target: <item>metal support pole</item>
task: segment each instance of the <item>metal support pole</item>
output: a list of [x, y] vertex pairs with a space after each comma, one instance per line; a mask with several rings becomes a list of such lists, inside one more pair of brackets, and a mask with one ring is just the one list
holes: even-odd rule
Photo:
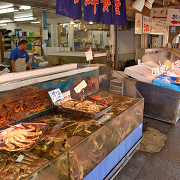
[[115, 29], [115, 68], [117, 71], [118, 67], [118, 27], [116, 24]]
[[43, 54], [42, 41], [42, 10], [43, 9], [39, 8], [39, 19], [40, 25], [39, 23], [40, 27], [40, 35], [41, 49], [41, 57]]
[[110, 38], [109, 42], [110, 46], [110, 67], [114, 69], [114, 25], [110, 25]]
[[72, 24], [72, 50], [74, 53], [74, 24]]

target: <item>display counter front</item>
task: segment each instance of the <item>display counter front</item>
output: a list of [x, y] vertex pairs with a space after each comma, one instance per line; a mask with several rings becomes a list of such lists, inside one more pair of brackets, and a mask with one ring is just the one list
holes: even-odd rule
[[[44, 74], [36, 74], [36, 78], [32, 75], [28, 77], [25, 71], [24, 77], [17, 78], [18, 73], [12, 74], [14, 80], [2, 82], [0, 85], [0, 119], [1, 132], [0, 159], [0, 175], [1, 179], [31, 179], [35, 180], [48, 179], [54, 180], [61, 179], [104, 179], [116, 165], [136, 144], [142, 138], [142, 128], [144, 100], [132, 84], [115, 71], [106, 66], [101, 66], [89, 67], [79, 64], [74, 64], [71, 69], [64, 66], [59, 66], [59, 72], [55, 69], [52, 75], [52, 69], [45, 68]], [[64, 96], [64, 100], [58, 101], [53, 104], [48, 92], [58, 88], [60, 89]], [[82, 82], [86, 81], [86, 86], [81, 91], [77, 91], [77, 86]], [[36, 69], [29, 72], [35, 73]]]

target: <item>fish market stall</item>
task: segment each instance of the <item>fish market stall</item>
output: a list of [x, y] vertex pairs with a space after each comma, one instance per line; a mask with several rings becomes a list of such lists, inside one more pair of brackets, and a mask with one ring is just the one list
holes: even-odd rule
[[0, 170], [0, 179], [30, 179], [34, 180], [49, 179], [53, 180], [62, 179], [84, 179], [88, 180], [97, 179], [109, 179], [117, 167], [121, 165], [139, 143], [142, 137], [143, 114], [144, 100], [134, 86], [117, 72], [106, 66], [97, 66], [91, 67], [81, 64], [68, 64], [70, 65], [59, 66], [23, 72], [13, 73], [0, 76]]
[[[131, 67], [126, 68], [124, 72], [129, 76], [133, 77], [137, 80], [135, 84], [137, 89], [145, 99], [144, 110], [144, 115], [148, 117], [167, 122], [172, 124], [176, 124], [180, 117], [180, 90], [179, 83], [180, 71], [179, 67], [180, 52], [174, 49], [161, 48], [156, 51], [152, 52], [147, 52], [142, 58], [142, 64]], [[152, 70], [154, 67], [154, 70], [158, 69], [159, 73], [154, 75]], [[168, 71], [163, 71], [163, 66], [168, 67]]]

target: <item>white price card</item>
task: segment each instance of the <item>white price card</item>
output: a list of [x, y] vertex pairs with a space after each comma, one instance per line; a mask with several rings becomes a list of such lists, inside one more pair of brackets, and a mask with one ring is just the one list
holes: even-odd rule
[[2, 71], [1, 72], [2, 74], [6, 74], [10, 72], [8, 68], [7, 67]]
[[84, 79], [80, 84], [77, 85], [74, 89], [76, 93], [80, 93], [87, 85], [87, 84]]
[[17, 159], [16, 160], [17, 162], [21, 162], [23, 160], [24, 156], [25, 155], [19, 155]]
[[87, 62], [88, 61], [89, 61], [93, 59], [92, 55], [92, 51], [87, 51], [89, 52], [85, 52]]
[[70, 91], [66, 91], [68, 92], [63, 93], [64, 99], [60, 101], [63, 102], [67, 101], [71, 99], [71, 96]]
[[152, 68], [152, 74], [153, 76], [158, 75], [160, 74], [159, 69], [160, 68]]
[[55, 89], [53, 90], [48, 92], [48, 93], [50, 96], [53, 103], [57, 102], [56, 101], [64, 99], [64, 97], [60, 89], [58, 88], [59, 89]]

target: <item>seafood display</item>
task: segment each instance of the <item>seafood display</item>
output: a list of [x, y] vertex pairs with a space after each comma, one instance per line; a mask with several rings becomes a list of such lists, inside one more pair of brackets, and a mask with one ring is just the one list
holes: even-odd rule
[[9, 158], [8, 155], [0, 153], [2, 154], [0, 156], [4, 155], [3, 156], [3, 158], [1, 158], [0, 167], [0, 179], [3, 180], [14, 180], [27, 179], [33, 172], [37, 172], [38, 171], [48, 163], [48, 160], [44, 158], [40, 158], [32, 153], [28, 152], [24, 152], [22, 153], [17, 153], [13, 155], [9, 155]]
[[2, 127], [6, 125], [29, 117], [40, 112], [44, 111], [53, 107], [52, 101], [51, 100], [48, 94], [48, 90], [35, 86], [27, 86], [29, 87], [24, 87], [14, 90], [8, 92], [4, 92], [0, 94], [1, 95], [0, 108], [0, 127]]
[[75, 100], [71, 100], [64, 103], [61, 103], [60, 105], [65, 108], [69, 108], [75, 110], [82, 111], [94, 114], [99, 113], [102, 109], [107, 107], [106, 105], [98, 104], [94, 101], [94, 102], [89, 100], [81, 101]]
[[0, 135], [1, 137], [0, 141], [1, 143], [0, 147], [8, 151], [22, 151], [29, 150], [33, 147], [40, 137], [42, 133], [43, 132], [45, 131], [48, 125], [44, 124], [40, 124], [36, 123], [37, 124], [29, 123], [20, 123], [4, 130], [0, 131]]

